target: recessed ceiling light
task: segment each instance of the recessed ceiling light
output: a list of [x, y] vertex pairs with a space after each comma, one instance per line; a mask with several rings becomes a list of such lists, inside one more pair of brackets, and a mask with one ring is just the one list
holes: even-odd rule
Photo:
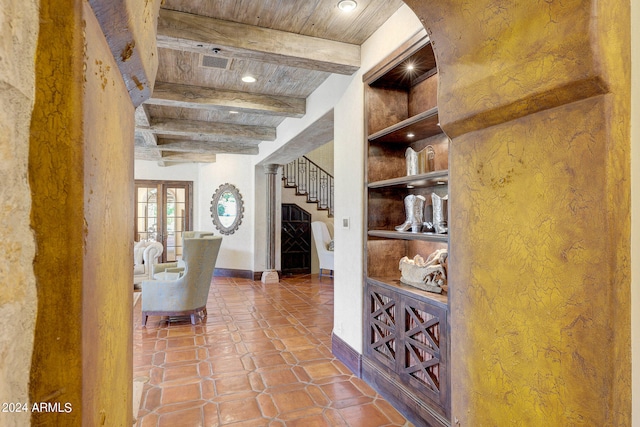
[[416, 136], [415, 135], [414, 133], [408, 133], [407, 136], [408, 138], [412, 138]]
[[413, 71], [415, 67], [414, 64], [410, 63], [409, 63], [406, 68], [408, 69], [406, 70]]
[[245, 75], [247, 76], [242, 77], [242, 81], [248, 83], [253, 83], [257, 81], [258, 80], [254, 77], [249, 75]]
[[353, 0], [342, 0], [338, 2], [338, 8], [343, 11], [348, 12], [353, 11], [357, 6], [357, 2]]
[[228, 112], [230, 113], [228, 114], [238, 114], [238, 111], [232, 110]]

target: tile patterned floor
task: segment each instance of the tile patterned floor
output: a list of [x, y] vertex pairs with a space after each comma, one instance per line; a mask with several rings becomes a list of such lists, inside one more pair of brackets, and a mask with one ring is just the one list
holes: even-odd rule
[[146, 328], [141, 327], [140, 302], [134, 308], [134, 378], [149, 377], [143, 391], [137, 422], [138, 427], [160, 426], [185, 427], [208, 426], [289, 426], [293, 427], [338, 426], [370, 427], [385, 426], [412, 426], [396, 410], [365, 383], [353, 375], [330, 351], [333, 320], [333, 283], [331, 279], [308, 275], [285, 279], [278, 285], [268, 285], [244, 279], [214, 278], [208, 301], [208, 317], [193, 327], [186, 319], [167, 322], [167, 318], [150, 317]]

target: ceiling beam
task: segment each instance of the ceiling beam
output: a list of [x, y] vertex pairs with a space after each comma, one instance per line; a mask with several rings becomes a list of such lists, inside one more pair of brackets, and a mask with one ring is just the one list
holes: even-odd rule
[[161, 161], [166, 162], [189, 162], [208, 163], [212, 163], [216, 162], [216, 155], [214, 154], [185, 153], [172, 152], [163, 152]]
[[298, 98], [216, 89], [180, 84], [156, 82], [153, 95], [145, 104], [151, 104], [181, 108], [215, 109], [234, 110], [239, 112], [299, 118], [304, 116], [306, 111], [306, 99]]
[[157, 146], [157, 136], [148, 130], [145, 130], [136, 128], [135, 132], [135, 136], [134, 145], [136, 146], [153, 148], [153, 147]]
[[189, 140], [191, 141], [164, 139], [160, 139], [157, 148], [160, 151], [187, 152], [202, 154], [243, 154], [254, 155], [259, 153], [259, 149], [257, 145], [235, 142], [197, 141]]
[[139, 105], [135, 110], [135, 122], [136, 126], [149, 126], [150, 124], [150, 114], [148, 110], [148, 107], [144, 104]]
[[334, 138], [334, 110], [332, 109], [291, 139], [260, 162], [260, 164], [287, 164], [305, 154], [333, 140]]
[[257, 144], [261, 141], [272, 141], [276, 139], [276, 129], [272, 127], [243, 125], [230, 123], [212, 122], [171, 119], [168, 118], [154, 118], [148, 128], [136, 128], [136, 131], [148, 131], [157, 135], [176, 136], [189, 139], [202, 140], [212, 139], [222, 142], [253, 141]]
[[247, 59], [345, 75], [351, 75], [357, 71], [360, 66], [360, 46], [356, 45], [244, 24], [176, 11], [161, 9], [158, 20], [157, 35], [157, 43], [158, 47], [209, 54], [215, 48], [221, 49], [220, 54], [224, 56]]

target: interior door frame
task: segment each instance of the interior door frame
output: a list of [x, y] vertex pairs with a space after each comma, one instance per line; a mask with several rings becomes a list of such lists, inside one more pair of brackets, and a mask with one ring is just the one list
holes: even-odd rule
[[184, 231], [188, 231], [192, 230], [193, 218], [193, 181], [179, 181], [173, 180], [169, 181], [161, 180], [135, 180], [134, 203], [134, 241], [138, 240], [139, 232], [147, 232], [138, 230], [138, 188], [143, 187], [149, 188], [156, 187], [158, 200], [157, 199], [159, 213], [157, 221], [159, 238], [157, 240], [161, 242], [165, 250], [163, 250], [161, 262], [167, 262], [167, 239], [168, 235], [167, 228], [167, 201], [165, 196], [168, 188], [176, 187], [185, 189], [185, 202]]

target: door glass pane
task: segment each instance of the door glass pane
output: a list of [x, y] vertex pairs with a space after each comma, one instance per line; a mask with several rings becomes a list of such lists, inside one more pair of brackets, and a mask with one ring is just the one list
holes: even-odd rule
[[138, 187], [137, 192], [137, 208], [136, 229], [137, 231], [136, 240], [157, 240], [157, 214], [158, 210], [157, 191], [156, 187]]
[[180, 259], [182, 254], [181, 245], [182, 247], [182, 231], [184, 231], [184, 224], [183, 219], [185, 206], [184, 202], [185, 196], [185, 188], [168, 187], [166, 190], [166, 228], [167, 236], [166, 243], [167, 261], [174, 261]]

